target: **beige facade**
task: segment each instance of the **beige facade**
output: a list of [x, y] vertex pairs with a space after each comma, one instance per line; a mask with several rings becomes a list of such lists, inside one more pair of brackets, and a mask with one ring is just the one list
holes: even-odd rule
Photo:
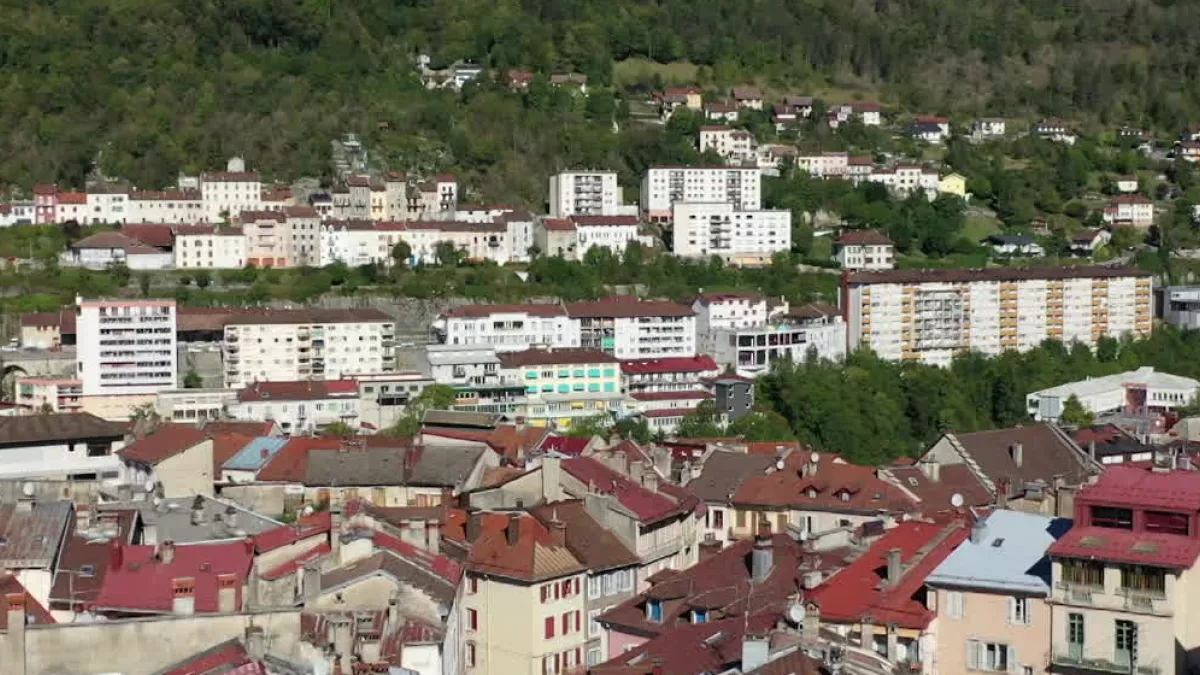
[[[502, 673], [509, 675], [542, 675], [565, 672], [581, 664], [587, 646], [587, 616], [583, 589], [587, 582], [586, 575], [579, 573], [532, 584], [494, 577], [469, 575], [462, 598], [463, 622], [467, 657], [465, 670], [469, 674]], [[565, 598], [560, 590], [568, 583], [573, 592]], [[543, 588], [550, 590], [547, 602], [542, 602]], [[560, 591], [556, 600], [553, 590], [556, 585]], [[547, 636], [552, 621], [552, 638]]]
[[[930, 588], [938, 614], [934, 629], [936, 636], [936, 675], [954, 675], [983, 669], [989, 654], [997, 654], [1002, 647], [1006, 664], [1010, 654], [1016, 655], [1013, 663], [1009, 663], [1009, 671], [1028, 675], [1048, 672], [1051, 626], [1051, 607], [1041, 597], [1020, 597], [977, 591]], [[1013, 616], [1012, 607], [1019, 600], [1029, 613], [1019, 615], [1021, 623]], [[985, 658], [982, 663], [978, 658], [981, 650]]]

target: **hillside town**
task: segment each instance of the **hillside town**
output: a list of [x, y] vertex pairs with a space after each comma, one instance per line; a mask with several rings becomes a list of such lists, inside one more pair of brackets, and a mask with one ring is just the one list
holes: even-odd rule
[[[1191, 581], [1200, 577], [1200, 380], [1107, 352], [1200, 328], [1200, 288], [1138, 265], [1137, 254], [1171, 250], [1150, 242], [1176, 197], [1151, 192], [1144, 176], [1115, 176], [1087, 226], [1054, 244], [1048, 232], [996, 230], [976, 243], [989, 251], [984, 266], [958, 266], [897, 241], [901, 232], [778, 204], [775, 181], [801, 180], [868, 190], [916, 208], [972, 204], [967, 178], [934, 159], [802, 149], [796, 142], [762, 142], [739, 122], [765, 115], [778, 135], [817, 115], [827, 129], [887, 128], [928, 149], [962, 137], [980, 145], [1017, 134], [1064, 147], [1083, 142], [1069, 124], [1048, 118], [1019, 133], [992, 117], [955, 129], [947, 117], [899, 115], [879, 104], [770, 96], [748, 85], [715, 100], [696, 87], [667, 87], [653, 95], [652, 124], [694, 115], [700, 164], [648, 166], [634, 187], [614, 169], [572, 169], [548, 173], [545, 209], [470, 204], [471, 186], [451, 173], [380, 170], [354, 134], [335, 142], [329, 184], [276, 184], [234, 156], [223, 169], [179, 176], [172, 189], [150, 191], [98, 174], [85, 185], [38, 184], [0, 206], [0, 236], [44, 228], [73, 233], [50, 258], [12, 256], [4, 268], [36, 276], [67, 268], [125, 277], [114, 294], [79, 292], [71, 304], [12, 317], [12, 341], [0, 354], [0, 675], [958, 675], [969, 672], [1178, 675], [1200, 672], [1200, 633], [1191, 629]], [[197, 304], [163, 287], [194, 275], [255, 270], [502, 268], [524, 282], [534, 261], [644, 260], [641, 255], [766, 273], [786, 267], [836, 280], [836, 294], [804, 302], [759, 291], [696, 288], [690, 298], [658, 297], [635, 283], [598, 298], [530, 298], [515, 304], [455, 298], [421, 321], [383, 302]], [[769, 427], [807, 413], [765, 406], [771, 375], [798, 364], [845, 364], [857, 355], [950, 375], [968, 359], [1007, 359], [1051, 344], [1060, 362], [1102, 352], [1107, 374], [1073, 380], [1066, 365], [1022, 395], [1012, 424], [939, 429], [935, 439], [885, 462], [860, 461], [862, 447], [826, 447]], [[485, 71], [465, 61], [440, 70], [420, 63], [425, 87], [461, 90]], [[793, 257], [799, 227], [828, 244], [828, 256]], [[587, 97], [587, 75], [552, 73], [550, 85]], [[1200, 162], [1200, 135], [1171, 146], [1172, 161]], [[536, 75], [510, 70], [504, 86], [524, 92]], [[852, 426], [874, 411], [854, 409], [840, 419]]]

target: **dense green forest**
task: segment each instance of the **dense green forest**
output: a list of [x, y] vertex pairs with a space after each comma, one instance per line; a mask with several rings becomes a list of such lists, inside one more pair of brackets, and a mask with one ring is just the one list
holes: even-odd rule
[[899, 456], [915, 456], [944, 431], [974, 431], [1031, 423], [1026, 408], [1026, 395], [1047, 387], [1148, 366], [1177, 375], [1200, 378], [1200, 331], [1180, 331], [1169, 326], [1158, 328], [1150, 338], [1139, 341], [1103, 340], [1094, 351], [1083, 345], [1051, 342], [1025, 353], [1010, 352], [991, 358], [972, 353], [956, 359], [949, 369], [911, 363], [882, 361], [867, 349], [854, 352], [844, 363], [817, 362], [783, 363], [756, 381], [758, 403], [786, 418], [796, 438], [861, 463], [885, 463]]
[[[664, 139], [662, 130], [626, 122], [627, 102], [641, 97], [659, 81], [625, 82], [621, 91], [610, 90], [615, 63], [632, 58], [696, 64], [699, 84], [713, 88], [753, 82], [777, 92], [834, 91], [879, 98], [896, 108], [913, 112], [1063, 116], [1099, 124], [1129, 123], [1173, 131], [1197, 120], [1200, 103], [1200, 4], [1190, 2], [1077, 0], [1062, 3], [1033, 0], [883, 0], [849, 3], [826, 0], [763, 0], [755, 3], [615, 0], [433, 1], [230, 0], [65, 0], [37, 3], [1, 0], [0, 36], [0, 186], [53, 180], [78, 187], [98, 154], [104, 171], [150, 189], [170, 182], [178, 171], [217, 167], [235, 153], [275, 179], [320, 174], [326, 169], [330, 140], [348, 130], [363, 133], [380, 161], [394, 168], [460, 170], [481, 199], [540, 200], [546, 173], [563, 166], [612, 166], [628, 181], [650, 162], [668, 161], [686, 149]], [[578, 70], [587, 74], [595, 94], [580, 100], [537, 83], [524, 95], [511, 94], [497, 86], [472, 86], [461, 94], [424, 91], [411, 64], [420, 51], [442, 63], [468, 58], [495, 69]]]

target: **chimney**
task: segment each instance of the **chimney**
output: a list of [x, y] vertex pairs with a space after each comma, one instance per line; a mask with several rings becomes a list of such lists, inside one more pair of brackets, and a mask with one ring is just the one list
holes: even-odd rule
[[388, 606], [388, 630], [393, 631], [397, 629], [400, 615], [399, 608], [398, 598], [394, 597], [389, 599]]
[[1015, 465], [1019, 468], [1023, 465], [1023, 445], [1020, 443], [1013, 443], [1010, 448], [1010, 454]]
[[224, 516], [224, 521], [227, 528], [231, 529], [237, 529], [238, 511], [234, 506], [230, 505], [225, 509]]
[[805, 638], [815, 639], [819, 636], [820, 626], [820, 611], [818, 606], [814, 603], [810, 603], [806, 610], [803, 625], [802, 633]]
[[768, 662], [770, 652], [768, 636], [746, 633], [743, 639], [741, 672], [750, 672], [759, 668]]
[[335, 653], [339, 657], [349, 662], [353, 649], [353, 640], [351, 620], [348, 614], [344, 613], [329, 615], [329, 624], [331, 628], [331, 635]]
[[550, 533], [551, 539], [554, 545], [558, 547], [565, 547], [565, 536], [566, 524], [558, 519], [557, 513], [555, 509], [548, 529]]
[[887, 553], [887, 587], [893, 587], [899, 583], [902, 575], [902, 553], [900, 548], [892, 548]]
[[931, 456], [920, 461], [918, 465], [923, 474], [932, 482], [940, 482], [940, 462], [935, 458]]
[[306, 601], [316, 598], [321, 592], [321, 573], [320, 568], [317, 562], [313, 561], [304, 565], [304, 569], [302, 585], [303, 587], [303, 595]]
[[511, 515], [506, 528], [506, 532], [507, 542], [510, 547], [516, 546], [520, 536], [520, 515]]
[[194, 526], [198, 526], [203, 524], [205, 515], [204, 506], [204, 498], [198, 494], [192, 502], [191, 515], [191, 524]]
[[467, 515], [465, 528], [467, 541], [469, 543], [474, 543], [481, 533], [481, 514], [477, 513], [471, 513]]
[[751, 576], [754, 583], [762, 583], [769, 577], [773, 569], [773, 543], [770, 524], [765, 520], [759, 520], [758, 531], [751, 553]]
[[111, 549], [109, 566], [113, 569], [120, 570], [123, 564], [123, 555], [124, 557], [123, 544], [119, 538], [114, 538], [111, 540], [110, 549]]
[[245, 645], [248, 656], [254, 661], [260, 661], [264, 659], [266, 650], [265, 645], [265, 632], [261, 626], [250, 625], [245, 629]]
[[160, 562], [167, 565], [174, 564], [176, 552], [174, 540], [166, 540], [160, 545], [159, 556]]
[[643, 486], [652, 492], [657, 492], [659, 485], [659, 477], [656, 471], [651, 467], [647, 467], [643, 475]]
[[1091, 440], [1088, 444], [1088, 454], [1090, 458], [1094, 461], [1096, 460], [1096, 444], [1095, 440]]
[[997, 500], [996, 504], [998, 509], [1007, 509], [1007, 500], [1009, 496], [1011, 488], [1010, 480], [1007, 478], [1002, 478], [997, 481]]
[[715, 556], [721, 551], [722, 547], [721, 542], [716, 539], [713, 533], [707, 533], [703, 541], [698, 546], [698, 554], [699, 562], [702, 562]]
[[975, 544], [980, 544], [984, 540], [986, 533], [986, 518], [973, 514], [974, 518], [969, 536], [970, 541]]

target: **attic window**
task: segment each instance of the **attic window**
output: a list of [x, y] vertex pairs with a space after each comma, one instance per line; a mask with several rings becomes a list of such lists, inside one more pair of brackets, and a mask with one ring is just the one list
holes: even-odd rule
[[810, 487], [807, 491], [807, 497], [811, 499], [815, 499], [817, 496], [817, 492], [815, 488]]
[[919, 487], [919, 481], [914, 477], [908, 477], [908, 482], [910, 486], [915, 487]]
[[998, 548], [1002, 547], [1004, 542], [1004, 538], [997, 538], [991, 543], [992, 547]]
[[84, 577], [90, 578], [95, 576], [95, 566], [91, 564], [87, 564], [81, 566], [79, 570], [79, 576]]
[[840, 501], [845, 502], [849, 502], [851, 498], [851, 494], [847, 491], [843, 491], [839, 493], [839, 497]]
[[693, 624], [700, 624], [708, 622], [708, 609], [693, 609], [691, 618]]
[[662, 601], [655, 599], [647, 599], [646, 610], [647, 620], [652, 622], [661, 623], [663, 619], [663, 610]]

